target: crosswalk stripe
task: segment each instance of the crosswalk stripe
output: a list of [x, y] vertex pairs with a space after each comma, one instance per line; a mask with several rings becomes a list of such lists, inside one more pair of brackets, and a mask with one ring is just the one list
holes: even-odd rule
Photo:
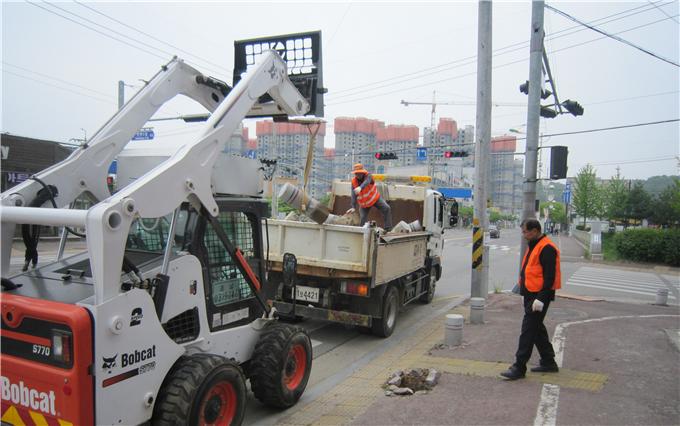
[[573, 276], [569, 278], [568, 282], [570, 281], [583, 282], [595, 284], [603, 283], [624, 285], [641, 289], [651, 289], [666, 288], [666, 285], [662, 282], [641, 284], [622, 280], [615, 280], [598, 278], [586, 277], [575, 277]]
[[[591, 288], [603, 290], [609, 289], [618, 292], [623, 292], [627, 293], [643, 295], [648, 296], [655, 296], [656, 293], [644, 292], [632, 290], [616, 287], [608, 287], [604, 285], [595, 285], [578, 283], [568, 282], [567, 285]], [[675, 299], [675, 296], [669, 293], [668, 298], [671, 299]]]

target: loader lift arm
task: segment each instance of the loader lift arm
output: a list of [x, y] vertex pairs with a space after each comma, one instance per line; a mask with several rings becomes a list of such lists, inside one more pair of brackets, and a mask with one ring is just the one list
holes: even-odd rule
[[[78, 212], [64, 208], [48, 209], [21, 207], [37, 191], [36, 182], [29, 182], [2, 196], [2, 269], [7, 272], [13, 231], [15, 223], [27, 223], [60, 226], [66, 224], [85, 227], [88, 235], [88, 249], [93, 275], [95, 303], [100, 303], [113, 297], [120, 292], [120, 267], [122, 263], [126, 239], [131, 222], [138, 217], [159, 217], [171, 213], [178, 205], [187, 200], [200, 212], [203, 208], [210, 216], [218, 215], [218, 208], [212, 193], [210, 182], [213, 166], [226, 141], [265, 92], [276, 102], [273, 109], [291, 116], [304, 115], [309, 109], [309, 104], [291, 82], [287, 75], [285, 62], [274, 51], [266, 51], [224, 99], [208, 86], [195, 83], [199, 73], [176, 58], [167, 66], [93, 137], [87, 148], [81, 148], [68, 158], [38, 175], [46, 184], [59, 188], [58, 206], [63, 207], [85, 190], [105, 199], [86, 212]], [[180, 147], [171, 157], [114, 195], [106, 198], [105, 187], [105, 175], [108, 165], [132, 136], [161, 105], [178, 93], [185, 94], [207, 107], [212, 113], [197, 139]]]

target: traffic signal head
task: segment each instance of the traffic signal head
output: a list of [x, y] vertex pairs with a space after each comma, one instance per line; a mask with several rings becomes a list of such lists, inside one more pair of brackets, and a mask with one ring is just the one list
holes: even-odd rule
[[565, 179], [567, 174], [567, 168], [568, 148], [565, 146], [551, 146], [550, 165], [550, 179], [553, 180], [561, 179]]
[[565, 100], [561, 105], [570, 113], [575, 116], [579, 116], [584, 114], [584, 109], [578, 102], [570, 100]]
[[546, 118], [554, 118], [558, 115], [557, 111], [554, 110], [550, 108], [543, 106], [541, 106], [540, 112], [540, 116]]
[[520, 85], [519, 88], [520, 92], [524, 93], [524, 94], [528, 95], [529, 89], [529, 81], [526, 81], [526, 82]]
[[[525, 83], [521, 84], [519, 87], [520, 92], [524, 93], [524, 94], [528, 95], [529, 91], [529, 81], [525, 81]], [[541, 99], [546, 99], [552, 95], [551, 91], [547, 89], [542, 89], [541, 92]]]
[[456, 158], [467, 157], [468, 153], [465, 151], [459, 150], [461, 151], [445, 151], [444, 153], [444, 157], [447, 158]]
[[375, 153], [375, 158], [378, 160], [393, 160], [398, 159], [396, 153], [392, 152], [379, 152]]

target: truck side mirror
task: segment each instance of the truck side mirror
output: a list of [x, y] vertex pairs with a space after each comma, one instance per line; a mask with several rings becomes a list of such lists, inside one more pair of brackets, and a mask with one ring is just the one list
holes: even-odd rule
[[458, 222], [458, 204], [454, 199], [451, 205], [451, 213], [449, 221], [450, 226], [455, 226]]

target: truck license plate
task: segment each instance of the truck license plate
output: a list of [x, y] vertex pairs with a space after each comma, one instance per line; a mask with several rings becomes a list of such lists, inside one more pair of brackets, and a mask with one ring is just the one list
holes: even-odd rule
[[318, 303], [319, 299], [319, 289], [305, 286], [301, 286], [297, 285], [296, 288], [296, 300], [306, 301], [311, 302]]

